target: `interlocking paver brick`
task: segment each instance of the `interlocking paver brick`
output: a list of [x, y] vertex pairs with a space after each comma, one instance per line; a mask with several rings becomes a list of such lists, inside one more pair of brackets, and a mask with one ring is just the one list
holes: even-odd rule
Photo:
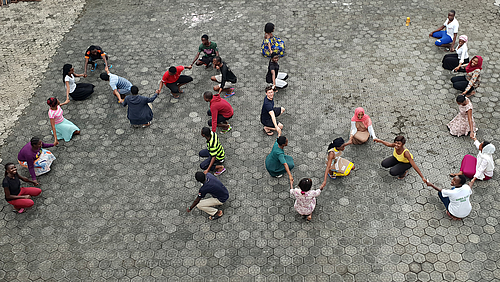
[[[83, 64], [82, 53], [90, 44], [99, 44], [110, 54], [111, 71], [132, 81], [144, 96], [152, 95], [163, 72], [171, 65], [191, 63], [201, 35], [207, 32], [219, 46], [221, 54], [238, 77], [236, 95], [228, 99], [235, 109], [232, 132], [220, 136], [227, 155], [227, 171], [220, 178], [230, 191], [230, 198], [223, 206], [225, 217], [210, 223], [202, 212], [184, 213], [199, 187], [193, 176], [201, 161], [197, 153], [206, 146], [198, 131], [208, 119], [201, 93], [214, 87], [208, 78], [217, 72], [198, 67], [185, 73], [194, 77], [179, 101], [162, 92], [153, 107], [155, 118], [150, 129], [130, 129], [125, 110], [115, 103], [106, 83], [97, 78], [103, 67], [80, 81], [96, 84], [95, 93], [87, 101], [73, 101], [65, 108], [65, 116], [83, 129], [81, 135], [52, 149], [57, 158], [50, 173], [40, 178], [43, 192], [26, 214], [16, 215], [5, 201], [0, 210], [0, 280], [118, 281], [496, 281], [500, 276], [498, 269], [500, 238], [497, 227], [500, 210], [497, 178], [474, 184], [471, 215], [462, 221], [450, 221], [434, 190], [424, 187], [413, 171], [403, 182], [389, 176], [379, 163], [391, 150], [373, 143], [347, 147], [344, 155], [356, 164], [356, 170], [344, 179], [330, 180], [319, 199], [311, 224], [295, 213], [286, 180], [270, 178], [263, 165], [274, 139], [263, 134], [258, 116], [263, 98], [264, 77], [268, 60], [260, 56], [263, 25], [270, 21], [276, 24], [275, 34], [285, 40], [288, 54], [279, 63], [290, 76], [288, 89], [276, 93], [276, 103], [288, 109], [280, 119], [290, 143], [287, 152], [295, 158], [294, 180], [309, 176], [317, 186], [323, 177], [326, 147], [337, 136], [349, 137], [349, 120], [355, 107], [362, 105], [371, 116], [378, 136], [388, 140], [402, 133], [425, 176], [442, 187], [449, 187], [447, 174], [458, 169], [463, 154], [476, 154], [468, 137], [451, 137], [445, 125], [457, 113], [456, 92], [450, 85], [451, 74], [439, 66], [445, 52], [434, 46], [426, 34], [441, 22], [450, 5], [436, 1], [288, 1], [270, 13], [268, 1], [217, 1], [209, 3], [158, 1], [74, 1], [70, 4], [52, 0], [34, 3], [20, 3], [0, 8], [0, 15], [8, 28], [1, 29], [2, 38], [15, 38], [0, 50], [0, 59], [7, 67], [0, 79], [1, 90], [0, 155], [2, 163], [15, 161], [19, 149], [35, 134], [50, 142], [51, 136], [45, 99], [53, 95], [63, 100], [64, 92], [60, 71], [64, 63], [71, 63], [79, 73]], [[455, 6], [461, 33], [470, 36], [469, 53], [485, 57], [481, 86], [472, 100], [480, 139], [500, 140], [498, 114], [500, 76], [499, 35], [488, 31], [499, 29], [498, 10], [490, 0], [480, 0]], [[413, 20], [408, 28], [403, 25], [407, 15]], [[471, 9], [483, 17], [471, 17]]]

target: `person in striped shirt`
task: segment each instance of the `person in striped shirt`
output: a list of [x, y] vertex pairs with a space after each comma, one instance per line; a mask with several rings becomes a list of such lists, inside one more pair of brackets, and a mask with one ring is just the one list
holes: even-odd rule
[[109, 85], [110, 85], [113, 91], [113, 95], [115, 95], [118, 99], [118, 103], [122, 103], [124, 100], [125, 96], [131, 94], [131, 87], [133, 86], [131, 82], [124, 78], [116, 75], [112, 74], [107, 67], [105, 69], [106, 73], [101, 73], [100, 78], [105, 81], [109, 81]]
[[207, 158], [200, 164], [200, 168], [203, 169], [205, 174], [211, 171], [215, 170], [214, 176], [218, 176], [227, 170], [225, 168], [223, 165], [225, 157], [225, 153], [216, 133], [211, 131], [210, 127], [203, 127], [201, 133], [202, 136], [206, 138], [207, 142], [207, 149], [204, 149], [199, 152], [199, 156], [202, 157]]

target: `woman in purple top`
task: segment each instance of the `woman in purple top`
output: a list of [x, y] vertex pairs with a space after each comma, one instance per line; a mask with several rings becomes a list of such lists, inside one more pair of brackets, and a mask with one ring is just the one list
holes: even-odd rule
[[24, 167], [28, 168], [31, 175], [32, 180], [38, 185], [36, 178], [36, 176], [46, 173], [50, 171], [50, 167], [52, 163], [56, 158], [51, 152], [42, 148], [54, 147], [54, 144], [50, 144], [44, 143], [37, 137], [33, 137], [28, 144], [25, 145], [20, 151], [18, 155], [18, 160], [20, 165]]

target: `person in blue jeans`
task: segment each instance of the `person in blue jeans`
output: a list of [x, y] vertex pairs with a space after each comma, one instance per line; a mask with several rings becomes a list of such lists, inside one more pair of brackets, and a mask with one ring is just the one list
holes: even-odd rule
[[435, 42], [435, 46], [446, 47], [450, 47], [449, 52], [455, 52], [454, 48], [458, 32], [459, 24], [455, 17], [455, 10], [449, 10], [448, 17], [442, 26], [430, 33], [429, 37], [439, 38]]

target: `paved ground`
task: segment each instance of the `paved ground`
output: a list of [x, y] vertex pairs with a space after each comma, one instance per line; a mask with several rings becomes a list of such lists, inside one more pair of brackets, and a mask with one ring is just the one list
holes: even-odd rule
[[[289, 73], [289, 88], [276, 94], [276, 104], [288, 109], [281, 119], [290, 142], [285, 151], [295, 158], [294, 178], [311, 177], [316, 187], [321, 181], [328, 142], [339, 136], [348, 137], [349, 121], [355, 107], [363, 106], [372, 118], [377, 136], [388, 141], [403, 133], [424, 175], [441, 187], [449, 187], [448, 173], [456, 171], [464, 154], [476, 152], [469, 137], [450, 137], [445, 126], [458, 110], [454, 100], [458, 92], [451, 88], [450, 73], [441, 69], [440, 62], [444, 52], [433, 45], [427, 35], [444, 21], [448, 9], [454, 8], [461, 25], [460, 34], [468, 34], [470, 53], [482, 55], [485, 61], [481, 87], [473, 99], [479, 139], [500, 141], [498, 113], [493, 110], [499, 103], [500, 46], [498, 9], [491, 1], [457, 2], [455, 7], [444, 6], [438, 1], [278, 1], [275, 7], [264, 1], [213, 1], [206, 4], [182, 1], [88, 1], [72, 29], [66, 34], [32, 98], [0, 150], [3, 162], [15, 161], [19, 149], [35, 134], [52, 141], [45, 100], [51, 95], [64, 99], [61, 69], [64, 63], [73, 63], [77, 72], [82, 72], [84, 50], [91, 44], [100, 44], [109, 54], [113, 72], [140, 86], [142, 95], [152, 95], [163, 72], [171, 65], [191, 63], [201, 35], [206, 32], [219, 44], [222, 56], [239, 78], [237, 94], [228, 99], [236, 110], [231, 133], [220, 136], [227, 153], [227, 171], [220, 178], [230, 190], [230, 198], [224, 206], [225, 217], [211, 223], [201, 211], [185, 212], [200, 188], [194, 179], [200, 160], [196, 153], [205, 146], [200, 130], [206, 123], [207, 105], [200, 95], [213, 86], [208, 77], [217, 72], [197, 67], [189, 72], [194, 78], [177, 104], [164, 92], [154, 104], [155, 120], [149, 129], [130, 129], [125, 112], [111, 95], [108, 85], [98, 79], [99, 69], [83, 81], [96, 84], [96, 91], [89, 100], [69, 103], [64, 116], [82, 128], [82, 135], [51, 150], [57, 158], [50, 173], [40, 178], [42, 193], [31, 210], [19, 216], [5, 201], [0, 216], [0, 281], [50, 280], [55, 281], [153, 281], [498, 281], [500, 275], [499, 191], [497, 178], [474, 184], [473, 213], [462, 222], [449, 221], [434, 191], [424, 186], [414, 171], [403, 182], [391, 177], [379, 164], [392, 150], [373, 143], [346, 149], [345, 155], [357, 165], [350, 177], [330, 181], [320, 197], [312, 223], [308, 223], [295, 213], [286, 180], [270, 178], [263, 163], [275, 139], [262, 133], [259, 119], [267, 61], [259, 55], [265, 22], [275, 22], [277, 35], [287, 42], [287, 56], [280, 61], [281, 69]], [[407, 15], [413, 20], [410, 27], [403, 26]]]

